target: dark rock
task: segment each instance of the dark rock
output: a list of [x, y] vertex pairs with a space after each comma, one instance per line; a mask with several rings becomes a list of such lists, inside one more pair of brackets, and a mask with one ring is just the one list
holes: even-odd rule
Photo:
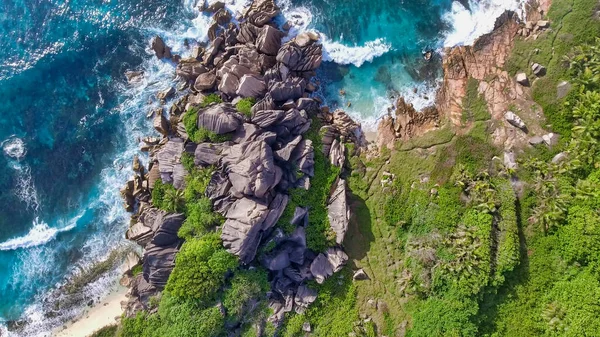
[[161, 134], [166, 137], [169, 134], [170, 130], [170, 126], [168, 121], [165, 116], [161, 113], [155, 116], [153, 121], [153, 125], [156, 130]]
[[[296, 313], [301, 314], [307, 309], [309, 305], [313, 303], [317, 299], [317, 294], [316, 290], [311, 289], [304, 285], [299, 286], [294, 300]], [[310, 331], [310, 328], [307, 330]]]
[[507, 111], [504, 116], [508, 123], [520, 129], [525, 130], [526, 130], [526, 126], [522, 119], [513, 112], [511, 111]]
[[240, 29], [237, 36], [237, 40], [242, 43], [247, 44], [254, 44], [258, 35], [259, 29], [259, 28], [255, 26], [248, 22], [244, 22], [240, 24]]
[[222, 161], [232, 185], [232, 194], [237, 197], [248, 196], [254, 196], [258, 198], [263, 198], [266, 194], [270, 190], [279, 183], [282, 173], [281, 169], [274, 164], [273, 154], [270, 146], [263, 141], [253, 141], [232, 146], [227, 155]]
[[225, 8], [225, 3], [221, 1], [216, 1], [211, 3], [206, 7], [205, 11], [209, 13], [215, 13], [220, 10], [224, 8]]
[[226, 103], [219, 103], [199, 110], [198, 115], [198, 122], [197, 124], [199, 128], [204, 128], [217, 134], [223, 134], [235, 131], [242, 123], [242, 118], [230, 104]]
[[294, 213], [294, 214], [290, 222], [292, 225], [297, 226], [301, 226], [304, 224], [304, 220], [306, 219], [308, 214], [308, 210], [305, 208], [300, 207], [296, 207]]
[[331, 146], [329, 154], [329, 159], [331, 164], [338, 167], [343, 167], [345, 159], [345, 149], [344, 144], [339, 141], [335, 138]]
[[297, 77], [290, 77], [284, 82], [272, 82], [269, 86], [269, 92], [273, 100], [280, 102], [284, 102], [291, 99], [292, 100], [298, 99], [304, 95], [304, 89], [306, 86], [306, 82], [304, 79]]
[[164, 100], [168, 99], [174, 95], [175, 93], [176, 92], [174, 87], [169, 87], [169, 88], [162, 91], [157, 94], [157, 98], [160, 100]]
[[242, 262], [248, 264], [254, 259], [258, 245], [262, 236], [262, 228], [263, 222], [269, 211], [268, 206], [256, 200], [246, 198], [242, 198], [233, 203], [225, 215], [227, 219], [223, 225], [221, 237], [223, 241], [223, 245], [229, 252], [238, 256]]
[[311, 264], [310, 269], [312, 275], [314, 276], [317, 283], [322, 284], [325, 280], [327, 278], [337, 271], [341, 270], [342, 266], [347, 262], [348, 256], [339, 248], [329, 248], [324, 254], [322, 253], [315, 258]]
[[290, 158], [290, 162], [302, 172], [310, 176], [314, 176], [314, 149], [312, 143], [309, 139], [303, 139], [294, 150]]
[[289, 196], [281, 193], [277, 193], [277, 195], [273, 199], [269, 205], [269, 212], [266, 217], [263, 224], [263, 230], [266, 231], [274, 227], [279, 220], [285, 209], [289, 200]]
[[220, 8], [213, 16], [213, 19], [217, 24], [222, 26], [225, 25], [230, 22], [232, 18], [230, 12], [224, 8]]
[[157, 36], [155, 36], [152, 41], [151, 43], [151, 47], [155, 53], [156, 57], [160, 59], [165, 58], [170, 58], [171, 56], [170, 48], [165, 44], [161, 37]]
[[369, 278], [365, 271], [361, 268], [354, 273], [353, 278], [355, 280], [368, 280]]
[[228, 178], [226, 173], [222, 171], [218, 171], [213, 174], [209, 183], [206, 190], [206, 194], [209, 199], [213, 202], [213, 209], [217, 212], [221, 214], [226, 214], [228, 210], [232, 205], [235, 200], [234, 198], [230, 196], [229, 191], [232, 185]]
[[176, 74], [181, 77], [187, 80], [193, 81], [201, 74], [203, 74], [209, 71], [202, 63], [195, 58], [190, 58], [188, 59], [182, 59], [178, 64], [176, 68]]
[[184, 147], [184, 143], [182, 139], [178, 138], [172, 138], [158, 151], [157, 156], [159, 170], [161, 178], [164, 183], [174, 183], [174, 172], [176, 169], [175, 167], [179, 164], [180, 166], [180, 160], [183, 153]]
[[285, 34], [277, 29], [268, 25], [261, 28], [256, 39], [256, 46], [259, 52], [269, 55], [276, 56], [281, 46], [281, 40]]
[[280, 13], [279, 7], [276, 5], [274, 0], [254, 0], [251, 5], [248, 9], [246, 13], [246, 17], [250, 23], [256, 26], [261, 27], [269, 22], [276, 16]]
[[256, 124], [262, 128], [266, 128], [274, 124], [280, 120], [285, 116], [285, 111], [279, 110], [262, 110], [254, 113], [252, 119], [252, 123]]
[[546, 68], [543, 66], [537, 63], [534, 63], [532, 66], [532, 70], [535, 76], [540, 77], [545, 76], [546, 72]]
[[195, 165], [205, 166], [209, 166], [218, 165], [225, 154], [223, 152], [231, 145], [224, 143], [215, 143], [217, 144], [209, 143], [200, 143], [196, 148], [194, 154], [194, 161]]
[[198, 91], [201, 91], [212, 90], [216, 84], [216, 76], [215, 72], [211, 71], [212, 72], [207, 72], [199, 75], [196, 79], [194, 84], [194, 88]]
[[293, 151], [300, 142], [302, 140], [302, 136], [298, 136], [295, 138], [283, 147], [282, 149], [275, 151], [275, 157], [280, 160], [283, 161], [289, 161]]
[[522, 86], [526, 86], [526, 87], [530, 85], [529, 80], [527, 77], [528, 76], [524, 73], [519, 73], [516, 75], [516, 79], [517, 83], [521, 84]]
[[240, 80], [238, 88], [236, 94], [242, 97], [254, 97], [256, 98], [263, 97], [267, 90], [266, 85], [263, 79], [255, 75], [243, 75]]

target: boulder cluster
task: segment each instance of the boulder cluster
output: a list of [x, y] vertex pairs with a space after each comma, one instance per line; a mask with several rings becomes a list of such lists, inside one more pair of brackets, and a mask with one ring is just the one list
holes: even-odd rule
[[[309, 189], [315, 172], [315, 144], [305, 136], [315, 119], [323, 125], [319, 131], [322, 154], [335, 166], [342, 167], [345, 160], [344, 142], [353, 142], [360, 146], [365, 143], [361, 128], [341, 110], [331, 113], [320, 105], [320, 99], [310, 97], [317, 86], [312, 80], [322, 60], [322, 48], [316, 33], [302, 33], [283, 43], [287, 34], [278, 28], [273, 21], [280, 11], [273, 0], [256, 0], [234, 24], [231, 13], [217, 2], [204, 10], [214, 13], [207, 47], [195, 47], [190, 58], [176, 58], [170, 55], [170, 50], [158, 36], [151, 44], [158, 58], [169, 56], [177, 63], [176, 72], [181, 84], [177, 86], [181, 94], [170, 89], [158, 94], [160, 101], [175, 97], [167, 115], [160, 109], [151, 112], [154, 127], [163, 137], [144, 137], [142, 150], [149, 152], [149, 166], [147, 171], [136, 158], [134, 165], [135, 176], [122, 191], [127, 211], [135, 211], [127, 237], [144, 247], [143, 274], [133, 280], [128, 314], [144, 307], [149, 296], [163, 289], [174, 266], [175, 257], [182, 243], [176, 234], [186, 217], [182, 214], [167, 213], [152, 206], [150, 194], [158, 179], [179, 189], [185, 188], [185, 177], [188, 173], [181, 162], [185, 152], [193, 157], [195, 166], [215, 168], [205, 194], [213, 202], [213, 209], [226, 219], [220, 229], [224, 247], [245, 265], [260, 263], [269, 270], [272, 289], [268, 295], [273, 314], [271, 321], [279, 322], [287, 311], [303, 312], [316, 298], [318, 294], [306, 286], [306, 281], [315, 280], [320, 283], [343, 267], [348, 258], [341, 246], [349, 223], [346, 181], [339, 176], [333, 185], [327, 207], [336, 245], [323, 252], [315, 252], [307, 248], [306, 229], [311, 210], [297, 206], [290, 222], [295, 228], [291, 234], [286, 234], [276, 226], [290, 199], [288, 189]], [[227, 136], [228, 141], [194, 143], [186, 132], [183, 120], [184, 113], [191, 109], [197, 112], [196, 126], [213, 134]], [[249, 96], [256, 100], [249, 115], [236, 110], [236, 103]], [[203, 104], [205, 97], [210, 93], [219, 95], [222, 102]], [[269, 245], [270, 249], [256, 258], [262, 245]]]

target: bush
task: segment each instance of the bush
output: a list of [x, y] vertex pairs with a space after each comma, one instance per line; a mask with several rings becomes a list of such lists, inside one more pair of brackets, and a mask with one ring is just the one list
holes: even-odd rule
[[222, 222], [222, 217], [218, 214], [212, 211], [212, 206], [211, 201], [207, 198], [202, 198], [187, 205], [187, 217], [179, 231], [178, 236], [186, 240], [189, 240], [206, 234], [211, 228], [221, 224]]
[[115, 337], [117, 332], [118, 326], [116, 325], [110, 325], [104, 327], [97, 331], [93, 333], [90, 337]]
[[199, 239], [192, 239], [184, 243], [176, 258], [175, 267], [168, 281], [166, 288], [173, 296], [178, 297], [184, 300], [194, 300], [205, 303], [214, 298], [221, 287], [224, 283], [227, 272], [237, 267], [238, 263], [238, 259], [223, 248], [220, 237], [217, 233], [211, 233], [206, 235]]
[[246, 98], [242, 99], [236, 104], [236, 109], [241, 113], [251, 119], [252, 115], [251, 109], [256, 102], [255, 98], [251, 97]]
[[256, 269], [254, 270], [242, 270], [237, 272], [231, 281], [231, 287], [224, 292], [223, 304], [227, 310], [227, 314], [239, 320], [252, 313], [251, 304], [253, 300], [259, 302], [266, 297], [266, 292], [271, 289], [267, 279], [268, 275], [265, 269]]
[[156, 207], [160, 209], [164, 210], [168, 212], [183, 212], [185, 207], [185, 203], [184, 196], [183, 192], [176, 189], [173, 185], [169, 184], [164, 184], [160, 178], [155, 183], [154, 188], [152, 191], [152, 204]]
[[307, 247], [316, 252], [323, 252], [326, 248], [335, 244], [335, 234], [331, 228], [328, 217], [327, 207], [327, 202], [332, 186], [340, 174], [340, 168], [332, 165], [322, 152], [322, 147], [321, 138], [319, 132], [321, 125], [317, 118], [313, 118], [310, 130], [306, 133], [306, 138], [312, 141], [314, 148], [314, 157], [315, 161], [314, 170], [314, 176], [311, 180], [311, 184], [308, 191], [300, 188], [290, 190], [290, 201], [278, 223], [280, 228], [287, 228], [287, 231], [294, 229], [288, 224], [294, 212], [296, 206], [307, 207], [309, 210], [309, 224], [306, 229]]

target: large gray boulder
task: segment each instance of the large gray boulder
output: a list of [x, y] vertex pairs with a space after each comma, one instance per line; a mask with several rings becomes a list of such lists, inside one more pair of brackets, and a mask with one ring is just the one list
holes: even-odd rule
[[194, 85], [194, 89], [198, 90], [196, 91], [201, 91], [212, 90], [216, 84], [216, 75], [212, 70], [211, 72], [207, 72], [199, 75], [196, 79]]
[[338, 179], [334, 185], [332, 196], [331, 194], [327, 207], [328, 211], [328, 217], [331, 227], [336, 234], [336, 244], [342, 244], [349, 225], [349, 211], [347, 202], [346, 183], [344, 179]]
[[281, 46], [281, 40], [285, 34], [277, 29], [268, 25], [261, 28], [256, 40], [256, 46], [259, 52], [269, 55], [276, 56]]
[[299, 143], [294, 150], [290, 158], [290, 162], [299, 170], [305, 174], [309, 176], [314, 176], [314, 149], [311, 140], [307, 139], [302, 139]]
[[284, 102], [288, 100], [294, 100], [299, 98], [303, 96], [306, 84], [306, 82], [303, 78], [293, 77], [289, 77], [286, 81], [282, 82], [274, 82], [269, 85], [269, 92], [271, 97], [276, 101]]
[[315, 70], [322, 64], [322, 48], [321, 44], [310, 44], [303, 47], [299, 46], [295, 41], [290, 41], [281, 47], [277, 55], [277, 61], [288, 67], [290, 71], [305, 72]]
[[322, 284], [325, 280], [327, 278], [337, 272], [341, 269], [348, 259], [348, 257], [345, 252], [341, 249], [336, 247], [337, 248], [330, 248], [324, 253], [319, 254], [313, 261], [311, 264], [310, 269], [311, 274], [313, 275], [318, 284]]
[[224, 151], [230, 146], [230, 144], [224, 143], [219, 143], [215, 144], [211, 143], [200, 143], [196, 148], [194, 154], [194, 161], [195, 165], [205, 166], [209, 166], [218, 165], [222, 159], [225, 155]]
[[243, 97], [256, 97], [254, 98], [262, 97], [266, 93], [267, 89], [266, 85], [263, 79], [256, 75], [249, 74], [251, 75], [246, 74], [240, 79], [238, 87], [236, 91], [236, 95]]
[[231, 193], [236, 197], [251, 196], [259, 198], [263, 198], [270, 190], [278, 184], [281, 179], [282, 173], [281, 169], [274, 164], [272, 149], [266, 142], [260, 140], [247, 143], [238, 144], [231, 147], [227, 156], [222, 161], [232, 185]]
[[276, 4], [274, 0], [254, 0], [248, 9], [245, 16], [250, 23], [256, 26], [261, 27], [268, 23], [276, 16], [280, 13], [280, 9]]
[[306, 285], [299, 286], [294, 299], [296, 313], [301, 314], [307, 309], [309, 305], [315, 301], [317, 297], [317, 291], [307, 287]]
[[152, 41], [151, 43], [151, 47], [153, 50], [157, 58], [161, 59], [164, 58], [171, 58], [171, 53], [170, 49], [165, 43], [160, 36], [155, 36]]
[[337, 139], [334, 139], [330, 149], [329, 158], [331, 164], [338, 167], [343, 167], [345, 159], [345, 149], [344, 144]]
[[176, 169], [175, 166], [180, 165], [180, 161], [184, 150], [184, 144], [183, 139], [179, 138], [172, 138], [159, 150], [156, 156], [158, 163], [159, 170], [162, 181], [166, 183], [173, 183], [174, 179], [173, 174]]
[[235, 131], [242, 123], [242, 118], [236, 111], [236, 109], [227, 103], [221, 103], [219, 104], [215, 104], [203, 109], [199, 110], [198, 115], [198, 120], [197, 124], [198, 128], [204, 128], [217, 134], [223, 134]]
[[526, 126], [522, 119], [512, 111], [507, 111], [504, 116], [507, 122], [512, 125], [520, 129], [525, 130], [526, 130]]
[[205, 73], [209, 71], [207, 67], [202, 64], [201, 62], [194, 58], [187, 59], [182, 59], [178, 64], [176, 68], [176, 74], [184, 79], [193, 81], [201, 74]]
[[255, 199], [243, 198], [234, 202], [225, 215], [227, 219], [223, 225], [221, 237], [225, 248], [231, 253], [238, 256], [243, 263], [249, 263], [254, 259], [258, 245], [262, 236], [263, 223], [269, 212], [269, 206]]
[[285, 111], [281, 110], [262, 110], [254, 113], [251, 120], [252, 122], [262, 128], [266, 128], [274, 124], [280, 120], [285, 116]]

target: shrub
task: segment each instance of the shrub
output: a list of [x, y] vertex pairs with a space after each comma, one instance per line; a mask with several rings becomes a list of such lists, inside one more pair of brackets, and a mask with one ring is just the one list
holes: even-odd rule
[[175, 266], [166, 286], [166, 290], [170, 292], [173, 296], [178, 297], [184, 300], [195, 300], [204, 303], [214, 298], [220, 288], [224, 283], [227, 272], [237, 267], [238, 263], [238, 259], [223, 248], [218, 233], [211, 233], [206, 235], [199, 239], [193, 239], [186, 241], [177, 255]]
[[250, 314], [251, 310], [251, 301], [254, 300], [258, 303], [263, 297], [266, 298], [266, 293], [270, 288], [267, 278], [267, 272], [263, 269], [256, 269], [254, 270], [242, 270], [237, 272], [231, 281], [231, 287], [225, 291], [225, 294], [223, 300], [223, 304], [227, 310], [227, 314], [239, 320], [242, 316]]
[[184, 202], [184, 198], [183, 192], [179, 191], [172, 185], [163, 183], [161, 179], [158, 179], [155, 183], [154, 188], [152, 191], [152, 204], [156, 207], [163, 210], [170, 212], [182, 212], [185, 206]]
[[97, 331], [93, 333], [90, 337], [115, 337], [117, 332], [118, 326], [116, 325], [110, 325], [104, 327]]
[[189, 240], [193, 238], [201, 236], [208, 232], [211, 228], [222, 223], [222, 217], [218, 214], [212, 211], [212, 206], [211, 201], [207, 198], [202, 198], [187, 205], [187, 217], [179, 231], [178, 236], [184, 239]]
[[[218, 135], [211, 131], [204, 128], [198, 128], [198, 108], [192, 106], [182, 117], [184, 126], [190, 140], [196, 143], [201, 143], [205, 141], [216, 142], [223, 142], [229, 139], [228, 135]], [[203, 102], [199, 106], [200, 108], [204, 108], [213, 103], [221, 103], [222, 99], [216, 94], [210, 94], [204, 98]]]
[[256, 102], [255, 98], [251, 97], [246, 98], [242, 99], [236, 104], [236, 109], [241, 113], [249, 118], [253, 117], [252, 116], [251, 108]]

